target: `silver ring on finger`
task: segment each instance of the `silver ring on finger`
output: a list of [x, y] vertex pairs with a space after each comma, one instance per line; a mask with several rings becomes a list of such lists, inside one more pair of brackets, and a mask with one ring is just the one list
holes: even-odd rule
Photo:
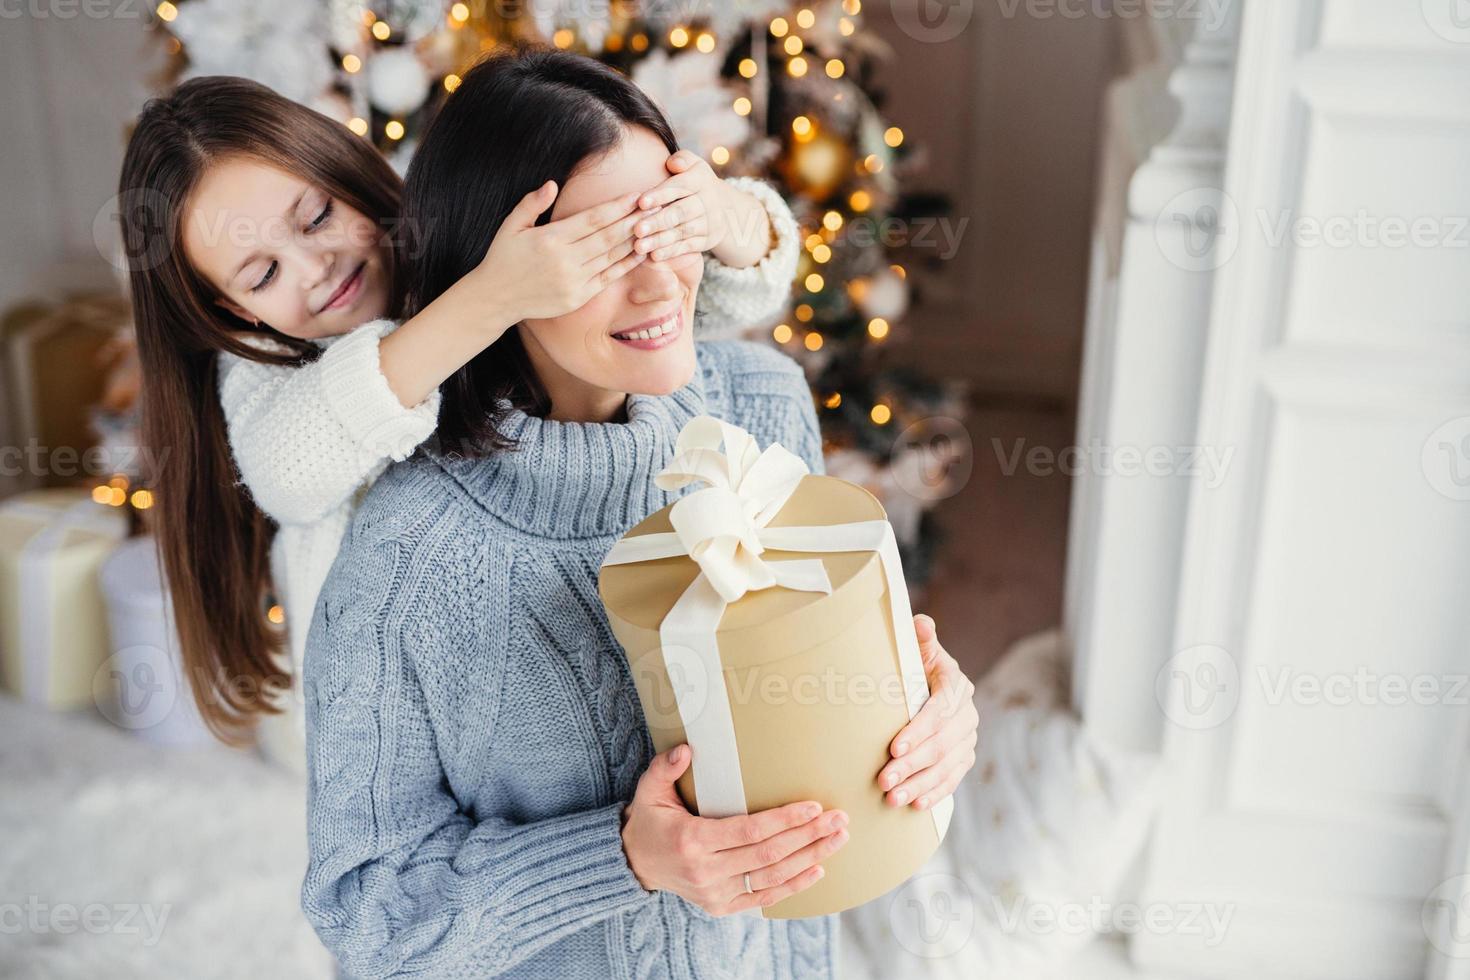
[[748, 872], [743, 875], [744, 890], [746, 894], [752, 894], [754, 890], [751, 883], [751, 877]]

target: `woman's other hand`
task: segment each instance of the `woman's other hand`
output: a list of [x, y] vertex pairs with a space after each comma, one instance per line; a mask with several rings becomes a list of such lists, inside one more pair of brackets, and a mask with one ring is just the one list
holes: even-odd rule
[[[820, 862], [847, 843], [846, 814], [839, 810], [823, 811], [819, 802], [800, 802], [751, 814], [721, 818], [703, 818], [692, 815], [678, 796], [674, 783], [689, 766], [692, 751], [685, 744], [656, 756], [640, 780], [633, 799], [624, 809], [622, 837], [631, 870], [645, 889], [671, 891], [717, 917], [760, 906], [769, 906], [816, 883], [824, 874]], [[752, 891], [747, 893], [744, 878], [748, 872]]]
[[934, 621], [928, 615], [915, 615], [914, 623], [931, 695], [920, 710], [890, 741], [890, 759], [876, 777], [889, 805], [928, 809], [951, 793], [974, 764], [979, 716], [973, 700], [975, 687], [938, 640]]

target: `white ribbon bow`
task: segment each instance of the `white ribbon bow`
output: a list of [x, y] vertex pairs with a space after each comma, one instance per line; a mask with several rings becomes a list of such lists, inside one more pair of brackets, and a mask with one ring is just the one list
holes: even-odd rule
[[760, 558], [765, 549], [761, 533], [788, 500], [809, 470], [805, 462], [776, 442], [760, 452], [752, 435], [735, 425], [704, 415], [689, 421], [677, 437], [674, 459], [655, 477], [656, 486], [669, 492], [700, 481], [705, 487], [677, 501], [670, 510], [670, 521], [685, 553], [695, 561], [724, 603], [733, 603], [747, 593], [778, 585], [805, 591], [831, 592], [825, 569], [819, 559], [770, 563]]
[[[768, 526], [810, 471], [805, 462], [776, 442], [760, 452], [752, 435], [736, 425], [707, 416], [690, 419], [677, 437], [674, 457], [654, 479], [659, 488], [674, 491], [697, 481], [706, 485], [673, 504], [669, 517], [674, 530], [621, 538], [603, 561], [603, 567], [681, 556], [691, 557], [702, 570], [662, 620], [659, 632], [664, 662], [670, 678], [692, 678], [705, 684], [701, 690], [675, 689], [677, 705], [689, 747], [700, 816], [719, 817], [748, 813], [730, 704], [717, 643], [717, 631], [727, 605], [750, 592], [775, 586], [830, 594], [833, 588], [821, 559], [769, 561], [761, 557], [766, 549], [808, 552], [876, 551], [883, 567], [909, 718], [913, 718], [929, 695], [893, 530], [886, 520], [817, 526]], [[953, 807], [948, 797], [932, 809], [937, 834], [943, 838]]]

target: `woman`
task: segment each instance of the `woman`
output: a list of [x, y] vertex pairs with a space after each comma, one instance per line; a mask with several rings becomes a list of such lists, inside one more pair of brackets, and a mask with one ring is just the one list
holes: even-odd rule
[[[821, 443], [811, 399], [798, 365], [767, 347], [739, 342], [695, 343], [689, 326], [703, 271], [695, 256], [643, 263], [570, 315], [524, 320], [447, 384], [438, 448], [391, 468], [363, 503], [325, 587], [310, 636], [306, 671], [310, 858], [302, 905], [319, 934], [354, 976], [649, 977], [830, 977], [835, 973], [835, 918], [768, 920], [728, 914], [773, 903], [818, 881], [821, 861], [846, 842], [845, 815], [809, 800], [726, 820], [695, 817], [680, 803], [672, 784], [690, 763], [687, 745], [655, 758], [625, 657], [610, 631], [595, 588], [600, 560], [623, 531], [666, 502], [651, 478], [670, 459], [677, 432], [694, 415], [713, 414], [747, 428], [763, 444], [778, 440], [821, 472]], [[405, 213], [422, 234], [410, 282], [410, 305], [424, 305], [460, 277], [525, 191], [551, 178], [562, 188], [552, 218], [655, 185], [675, 145], [666, 120], [622, 75], [586, 59], [556, 51], [494, 57], [469, 72], [426, 134], [408, 176]], [[875, 775], [893, 803], [929, 806], [946, 796], [973, 762], [974, 722], [968, 683], [928, 635], [936, 696], [894, 739], [913, 744]]]

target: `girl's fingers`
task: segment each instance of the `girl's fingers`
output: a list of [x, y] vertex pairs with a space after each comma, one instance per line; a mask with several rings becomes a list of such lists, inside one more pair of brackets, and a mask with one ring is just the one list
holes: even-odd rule
[[636, 237], [643, 239], [664, 230], [672, 229], [703, 214], [703, 209], [699, 205], [700, 198], [690, 197], [673, 204], [661, 206], [659, 211], [645, 218], [634, 226], [633, 232]]
[[632, 229], [640, 219], [642, 212], [634, 212], [587, 236], [570, 246], [573, 255], [586, 263], [592, 263], [623, 242], [628, 242], [631, 249], [633, 241]]
[[705, 251], [708, 246], [707, 238], [703, 235], [692, 238], [687, 238], [668, 246], [659, 249], [648, 255], [653, 261], [665, 262], [686, 254]]
[[538, 217], [554, 203], [557, 186], [556, 181], [548, 181], [540, 187], [524, 196], [502, 223], [502, 227], [514, 230], [521, 230], [533, 227]]
[[645, 256], [631, 252], [627, 256], [609, 266], [597, 275], [595, 282], [599, 290], [606, 287], [622, 277], [645, 260]]
[[643, 194], [638, 200], [638, 206], [645, 210], [661, 206], [665, 206], [695, 193], [697, 189], [690, 180], [682, 176], [676, 176], [670, 178]]
[[705, 238], [708, 233], [708, 223], [701, 215], [674, 227], [655, 233], [647, 237], [640, 237], [635, 240], [635, 249], [640, 252], [651, 253], [689, 238]]
[[631, 193], [601, 204], [593, 206], [551, 223], [548, 227], [554, 228], [569, 242], [576, 242], [607, 227], [632, 212], [636, 206], [638, 194]]
[[593, 258], [580, 267], [589, 280], [608, 268], [630, 255], [640, 254], [633, 248], [633, 239], [625, 239]]
[[671, 173], [678, 174], [686, 171], [697, 164], [701, 158], [690, 150], [681, 150], [671, 155], [666, 162], [666, 167]]

